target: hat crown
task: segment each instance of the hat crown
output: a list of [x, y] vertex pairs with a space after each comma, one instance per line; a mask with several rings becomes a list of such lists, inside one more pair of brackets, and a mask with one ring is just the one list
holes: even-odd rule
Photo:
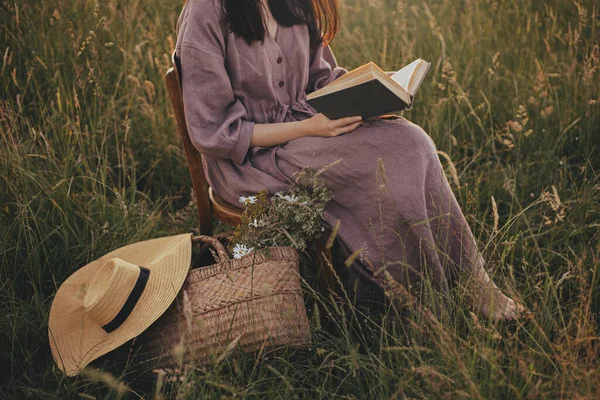
[[111, 258], [100, 266], [94, 278], [88, 285], [85, 296], [83, 300], [83, 307], [87, 315], [96, 323], [100, 326], [105, 326], [115, 318], [124, 305], [133, 289], [140, 274], [140, 267], [134, 264], [128, 262], [120, 258]]

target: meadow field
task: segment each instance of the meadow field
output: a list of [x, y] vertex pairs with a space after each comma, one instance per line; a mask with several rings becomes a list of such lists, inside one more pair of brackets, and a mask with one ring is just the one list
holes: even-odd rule
[[343, 0], [342, 28], [332, 45], [340, 64], [350, 69], [371, 60], [391, 71], [420, 56], [433, 63], [413, 109], [402, 115], [423, 127], [435, 141], [452, 187], [484, 252], [498, 285], [524, 304], [533, 316], [513, 324], [493, 324], [470, 313], [459, 295], [449, 307], [449, 318], [437, 325], [412, 309], [357, 307], [348, 297], [335, 298], [316, 292], [307, 263], [303, 263], [305, 296], [313, 333], [312, 347], [264, 354], [234, 355], [206, 367], [186, 370], [175, 383], [144, 368], [128, 344], [100, 360], [78, 377], [68, 378], [54, 365], [48, 344], [47, 319], [53, 296], [60, 284], [80, 266], [123, 244], [164, 235], [191, 232], [197, 225], [189, 175], [163, 80], [175, 42], [175, 27], [183, 0], [22, 0], [0, 2], [0, 397], [9, 399], [216, 398], [346, 399], [465, 398], [600, 398], [600, 3], [596, 0]]

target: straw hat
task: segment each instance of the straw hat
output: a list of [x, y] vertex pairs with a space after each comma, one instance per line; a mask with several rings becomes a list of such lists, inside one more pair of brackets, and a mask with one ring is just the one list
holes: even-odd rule
[[51, 307], [49, 318], [49, 342], [54, 359], [60, 368], [69, 376], [75, 375], [89, 363], [139, 335], [164, 313], [177, 296], [187, 275], [191, 262], [191, 233], [134, 243], [120, 248], [84, 266], [68, 278], [58, 290]]

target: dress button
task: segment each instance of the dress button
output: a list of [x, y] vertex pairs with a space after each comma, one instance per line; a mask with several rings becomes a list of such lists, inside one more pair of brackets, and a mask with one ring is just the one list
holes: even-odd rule
[[277, 59], [277, 63], [280, 64], [282, 63], [283, 59], [280, 55]]
[[280, 81], [279, 83], [279, 87], [283, 87], [284, 85], [284, 81]]

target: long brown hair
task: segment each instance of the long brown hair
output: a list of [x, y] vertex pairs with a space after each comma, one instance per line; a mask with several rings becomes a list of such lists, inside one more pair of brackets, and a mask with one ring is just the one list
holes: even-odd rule
[[[337, 0], [268, 0], [268, 5], [275, 20], [282, 26], [290, 26], [298, 24], [304, 24], [308, 26], [311, 45], [315, 45], [320, 43], [329, 44], [339, 30], [340, 20]], [[263, 41], [267, 30], [263, 16], [261, 0], [220, 0], [224, 8], [231, 30], [249, 43], [256, 41]]]

